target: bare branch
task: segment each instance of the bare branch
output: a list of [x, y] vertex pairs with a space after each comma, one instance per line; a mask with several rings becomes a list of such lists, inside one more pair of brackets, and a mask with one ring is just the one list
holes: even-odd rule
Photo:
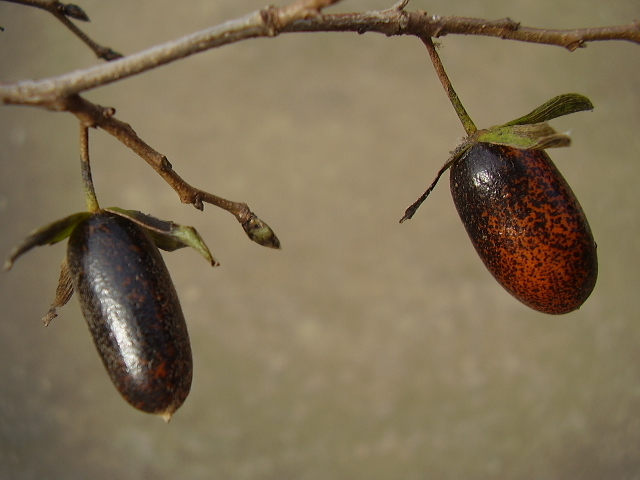
[[407, 12], [401, 9], [391, 9], [380, 12], [326, 15], [314, 18], [301, 19], [291, 23], [283, 32], [306, 32], [355, 31], [359, 33], [372, 32], [382, 33], [389, 36], [398, 35], [412, 35], [420, 37], [440, 37], [449, 34], [487, 36], [532, 43], [538, 43], [563, 47], [571, 51], [584, 46], [587, 42], [609, 40], [624, 40], [640, 44], [640, 23], [635, 21], [628, 25], [610, 27], [562, 30], [553, 30], [525, 27], [508, 18], [493, 21], [484, 19], [430, 15], [423, 11]]
[[56, 0], [1, 0], [4, 1], [39, 8], [47, 11], [53, 15], [79, 38], [95, 53], [97, 57], [106, 60], [115, 60], [124, 56], [108, 47], [102, 46], [94, 41], [72, 22], [68, 19], [71, 18], [86, 22], [90, 21], [89, 18], [82, 8], [74, 4], [64, 4]]
[[204, 203], [208, 203], [223, 209], [234, 215], [251, 240], [261, 245], [279, 249], [280, 243], [276, 235], [266, 223], [261, 220], [251, 211], [246, 203], [230, 201], [191, 186], [175, 172], [167, 157], [154, 149], [141, 139], [130, 125], [115, 118], [115, 112], [113, 108], [99, 106], [79, 96], [71, 96], [60, 107], [64, 110], [74, 114], [80, 120], [82, 128], [98, 127], [112, 135], [142, 158], [171, 186], [178, 195], [182, 203], [192, 204], [196, 209], [204, 210]]
[[480, 19], [431, 15], [421, 11], [407, 12], [402, 9], [407, 5], [403, 0], [389, 10], [360, 13], [338, 14], [321, 14], [321, 9], [336, 2], [336, 0], [302, 0], [281, 8], [270, 7], [245, 16], [126, 57], [116, 61], [60, 76], [39, 81], [26, 81], [11, 85], [0, 85], [0, 99], [3, 104], [25, 104], [38, 105], [56, 109], [55, 102], [64, 97], [76, 94], [123, 79], [200, 52], [250, 38], [275, 36], [281, 33], [302, 32], [375, 32], [387, 35], [413, 35], [421, 38], [442, 36], [450, 34], [487, 36], [526, 42], [560, 46], [572, 51], [593, 41], [614, 40], [624, 40], [640, 44], [640, 23], [636, 22], [623, 26], [569, 30], [549, 30], [525, 27], [508, 18], [494, 21]]
[[55, 102], [61, 97], [72, 95], [120, 80], [205, 50], [246, 39], [261, 36], [272, 36], [274, 31], [267, 26], [261, 12], [255, 12], [242, 18], [226, 22], [218, 26], [192, 34], [175, 41], [169, 42], [106, 64], [102, 64], [83, 70], [73, 72], [57, 77], [35, 82], [25, 81], [12, 85], [0, 85], [0, 96], [3, 104], [27, 104], [47, 106], [56, 109]]

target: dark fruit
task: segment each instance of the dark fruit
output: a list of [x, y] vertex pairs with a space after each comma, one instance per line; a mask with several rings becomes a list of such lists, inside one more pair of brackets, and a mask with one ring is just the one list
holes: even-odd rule
[[97, 349], [113, 382], [121, 394], [131, 405], [145, 412], [161, 415], [168, 421], [172, 414], [182, 405], [189, 393], [192, 379], [192, 358], [188, 332], [177, 294], [161, 255], [147, 232], [127, 218], [104, 211], [99, 211], [82, 220], [73, 231], [68, 242], [67, 259], [74, 288], [78, 294], [83, 314], [87, 322]]
[[549, 314], [563, 314], [578, 309], [591, 294], [597, 280], [597, 264], [596, 245], [583, 210], [568, 184], [544, 150], [523, 150], [507, 146], [485, 143], [475, 143], [451, 167], [450, 185], [454, 202], [472, 243], [486, 266], [501, 285], [520, 301], [534, 309]]

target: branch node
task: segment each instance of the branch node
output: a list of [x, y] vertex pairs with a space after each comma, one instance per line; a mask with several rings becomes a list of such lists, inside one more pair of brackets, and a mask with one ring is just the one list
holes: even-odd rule
[[389, 36], [401, 35], [406, 32], [409, 27], [410, 23], [410, 19], [408, 14], [403, 10], [404, 6], [408, 3], [408, 0], [404, 2], [399, 2], [400, 8], [394, 8], [387, 13], [394, 16], [390, 21], [388, 26], [394, 30], [384, 33]]
[[580, 39], [578, 39], [566, 45], [566, 49], [570, 52], [572, 52], [578, 49], [579, 48], [584, 48], [588, 47], [584, 40]]
[[122, 58], [125, 58], [122, 54], [108, 47], [104, 47], [96, 51], [97, 56], [102, 59], [106, 61], [110, 61]]
[[204, 209], [204, 205], [202, 197], [203, 195], [200, 193], [196, 193], [194, 197], [191, 199], [190, 203], [197, 209], [201, 211], [205, 210]]
[[448, 32], [441, 26], [437, 26], [434, 30], [431, 36], [434, 38], [439, 38], [443, 36], [446, 36]]
[[520, 29], [520, 22], [515, 21], [508, 17], [505, 17], [505, 18], [498, 20], [495, 22], [495, 26], [501, 28], [512, 31], [516, 31]]
[[265, 26], [267, 29], [267, 33], [269, 37], [274, 37], [279, 35], [280, 31], [284, 26], [281, 21], [278, 13], [278, 9], [273, 6], [269, 6], [259, 11]]
[[168, 159], [164, 154], [160, 158], [158, 165], [159, 165], [159, 169], [163, 171], [168, 171], [173, 169], [171, 162]]
[[251, 220], [253, 214], [246, 203], [242, 202], [238, 202], [237, 211], [233, 212], [239, 222], [243, 224]]

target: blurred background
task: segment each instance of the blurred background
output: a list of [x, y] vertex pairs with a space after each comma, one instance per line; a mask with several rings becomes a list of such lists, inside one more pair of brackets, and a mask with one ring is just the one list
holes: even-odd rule
[[[11, 271], [0, 273], [0, 478], [9, 480], [48, 479], [407, 479], [640, 479], [640, 161], [640, 46], [625, 42], [597, 42], [577, 51], [477, 37], [443, 36], [441, 56], [459, 95], [478, 126], [485, 127], [514, 119], [559, 93], [578, 92], [591, 97], [596, 109], [552, 121], [557, 131], [572, 131], [573, 147], [549, 151], [585, 209], [599, 247], [600, 273], [595, 291], [579, 311], [560, 317], [539, 314], [518, 303], [491, 278], [472, 248], [448, 192], [448, 174], [411, 221], [397, 224], [405, 209], [425, 190], [464, 132], [433, 71], [423, 45], [415, 38], [316, 32], [247, 41], [202, 54], [86, 94], [87, 99], [113, 108], [147, 143], [168, 156], [177, 172], [194, 186], [248, 205], [277, 232], [284, 249], [276, 252], [251, 243], [231, 214], [207, 205], [203, 213], [183, 203], [145, 163], [103, 131], [91, 131], [93, 173], [101, 205], [137, 209], [161, 218], [197, 227], [222, 266], [213, 269], [193, 250], [165, 255], [189, 325], [195, 362], [192, 394], [170, 422], [136, 411], [122, 400], [104, 372], [74, 297], [47, 329], [39, 322], [53, 299], [65, 245], [39, 248], [19, 260]], [[4, 256], [33, 229], [85, 208], [79, 171], [78, 126], [73, 116], [28, 107], [0, 107], [0, 253]], [[97, 41], [127, 55], [262, 8], [264, 1], [81, 1], [93, 23], [81, 26]], [[44, 11], [1, 2], [0, 82], [45, 78], [99, 63], [87, 48]], [[606, 2], [503, 0], [413, 0], [407, 8], [437, 14], [497, 19], [508, 16], [524, 25], [545, 28], [572, 28], [627, 24], [640, 17], [638, 0], [610, 0]], [[344, 2], [330, 12], [385, 9], [394, 2], [358, 0]]]

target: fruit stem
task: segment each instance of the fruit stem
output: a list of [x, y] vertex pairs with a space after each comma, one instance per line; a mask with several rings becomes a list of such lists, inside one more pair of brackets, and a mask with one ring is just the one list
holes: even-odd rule
[[427, 49], [436, 72], [467, 134], [470, 135], [476, 132], [477, 128], [462, 104], [453, 87], [441, 61], [431, 37], [420, 37]]
[[88, 212], [97, 212], [100, 208], [96, 195], [91, 173], [89, 151], [89, 138], [88, 127], [82, 124], [80, 126], [80, 144], [81, 166], [81, 170], [85, 196]]

